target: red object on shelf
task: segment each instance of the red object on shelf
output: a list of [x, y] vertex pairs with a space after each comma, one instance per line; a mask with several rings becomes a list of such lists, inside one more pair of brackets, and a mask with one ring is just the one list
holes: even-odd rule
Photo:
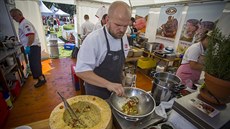
[[2, 93], [0, 91], [0, 128], [3, 128], [5, 123], [6, 123], [7, 118], [9, 114], [8, 106], [7, 105], [4, 98], [3, 97]]
[[75, 90], [80, 90], [80, 84], [79, 79], [76, 74], [75, 71], [75, 64], [72, 64], [71, 67], [71, 72], [73, 85], [75, 88]]
[[17, 79], [15, 82], [14, 80], [14, 84], [12, 88], [11, 89], [11, 93], [14, 98], [17, 98], [19, 96], [21, 88], [20, 83]]

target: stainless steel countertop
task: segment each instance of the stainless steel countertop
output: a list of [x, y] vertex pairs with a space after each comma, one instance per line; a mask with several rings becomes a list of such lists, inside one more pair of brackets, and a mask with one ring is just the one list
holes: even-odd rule
[[155, 112], [149, 116], [138, 121], [129, 121], [123, 118], [113, 109], [112, 108], [113, 119], [113, 123], [116, 128], [117, 129], [144, 129], [149, 126], [155, 124], [159, 123], [165, 120], [161, 117], [155, 114]]

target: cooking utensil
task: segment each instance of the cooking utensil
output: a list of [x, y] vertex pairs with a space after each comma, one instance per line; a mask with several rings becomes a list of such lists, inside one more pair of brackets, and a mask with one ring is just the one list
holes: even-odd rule
[[64, 104], [65, 109], [67, 110], [70, 115], [72, 119], [78, 120], [77, 116], [69, 104], [63, 96], [58, 92], [57, 91], [58, 94], [61, 98]]
[[181, 85], [181, 79], [175, 75], [167, 72], [159, 72], [154, 74], [154, 78], [152, 91], [153, 97], [156, 101], [157, 105], [160, 104], [161, 101], [167, 101], [171, 99], [173, 97], [181, 90], [185, 88], [185, 86], [183, 85]]
[[[119, 115], [123, 118], [130, 121], [137, 121], [142, 119], [148, 116], [153, 113], [154, 109], [155, 111], [155, 106], [156, 106], [154, 98], [148, 93], [145, 91], [138, 88], [130, 87], [124, 87], [126, 97], [120, 97], [116, 95], [117, 94], [113, 92], [110, 97], [109, 100], [110, 104], [115, 111]], [[129, 100], [130, 99], [134, 99], [137, 98], [139, 102], [137, 106], [138, 110], [138, 114], [132, 115], [128, 115], [122, 112], [122, 107], [127, 101], [127, 96]]]
[[64, 97], [58, 92], [57, 91], [58, 94], [61, 98], [64, 104], [65, 109], [66, 109], [73, 121], [78, 122], [79, 122], [82, 126], [87, 127], [87, 125], [79, 119], [78, 118], [76, 114], [71, 107]]

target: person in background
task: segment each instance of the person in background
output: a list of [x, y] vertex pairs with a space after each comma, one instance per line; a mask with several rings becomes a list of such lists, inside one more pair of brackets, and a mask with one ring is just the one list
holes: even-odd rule
[[71, 34], [70, 32], [70, 35], [68, 41], [71, 43], [75, 44], [75, 37], [72, 32]]
[[49, 17], [50, 27], [53, 29], [54, 22], [54, 18], [52, 14], [50, 18]]
[[202, 34], [207, 31], [213, 30], [215, 27], [215, 23], [211, 21], [202, 21], [202, 18], [198, 24], [198, 28], [197, 31], [196, 31], [194, 36], [193, 39], [192, 43], [195, 43], [200, 42], [201, 37], [202, 39]]
[[147, 15], [145, 19], [145, 17], [137, 16], [135, 21], [135, 25], [134, 25], [137, 30], [141, 33], [143, 33], [141, 34], [145, 33], [146, 29], [147, 19]]
[[130, 22], [131, 14], [131, 10], [129, 6], [125, 2], [119, 1], [114, 1], [110, 6], [108, 12], [108, 22], [104, 27], [92, 32], [87, 36], [83, 42], [78, 54], [76, 66], [76, 75], [85, 81], [85, 88], [86, 94], [90, 95], [94, 95], [105, 99], [109, 98], [111, 92], [115, 92], [119, 96], [124, 96], [124, 89], [122, 85], [122, 74], [123, 66], [129, 50], [129, 44], [127, 38], [125, 34], [128, 26]]
[[138, 32], [134, 25], [135, 23], [135, 18], [131, 17], [129, 26], [128, 27], [126, 32], [127, 38], [128, 36], [129, 45], [133, 45], [133, 38], [134, 40], [137, 36]]
[[39, 40], [38, 34], [31, 22], [30, 22], [23, 17], [23, 14], [19, 9], [15, 8], [10, 10], [11, 17], [17, 22], [19, 23], [19, 33], [18, 31], [20, 41], [23, 45], [25, 47], [25, 51], [27, 55], [28, 53], [29, 62], [31, 71], [34, 79], [36, 79], [39, 81], [33, 86], [36, 88], [40, 87], [41, 86], [46, 83], [46, 81], [45, 77], [42, 73], [41, 54], [41, 44]]
[[[197, 82], [200, 78], [201, 73], [204, 67], [204, 57], [205, 51], [208, 45], [208, 32], [204, 32], [201, 37], [201, 41], [197, 43], [193, 44], [186, 50], [182, 60], [182, 62], [176, 73], [177, 76], [181, 78], [182, 84], [185, 84], [190, 83], [190, 88], [192, 88], [193, 84], [197, 83]], [[192, 85], [191, 83], [192, 80]]]
[[59, 29], [57, 18], [54, 18], [53, 27], [56, 33], [57, 31], [58, 33]]
[[99, 8], [98, 9], [95, 15], [97, 18], [101, 20], [101, 19], [104, 14], [107, 14], [107, 9], [104, 5]]
[[108, 19], [107, 14], [104, 14], [102, 17], [101, 21], [97, 22], [96, 25], [95, 25], [93, 30], [95, 31], [96, 30], [101, 28], [107, 23]]
[[82, 24], [81, 29], [81, 37], [83, 41], [87, 35], [92, 32], [94, 28], [94, 24], [93, 23], [89, 21], [89, 17], [86, 13], [86, 15], [84, 15], [85, 22]]

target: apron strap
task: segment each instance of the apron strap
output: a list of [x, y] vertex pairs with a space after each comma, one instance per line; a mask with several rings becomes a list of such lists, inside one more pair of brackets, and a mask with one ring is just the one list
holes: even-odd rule
[[103, 29], [106, 40], [107, 46], [108, 51], [110, 51], [109, 41], [108, 40], [106, 32], [105, 27]]

